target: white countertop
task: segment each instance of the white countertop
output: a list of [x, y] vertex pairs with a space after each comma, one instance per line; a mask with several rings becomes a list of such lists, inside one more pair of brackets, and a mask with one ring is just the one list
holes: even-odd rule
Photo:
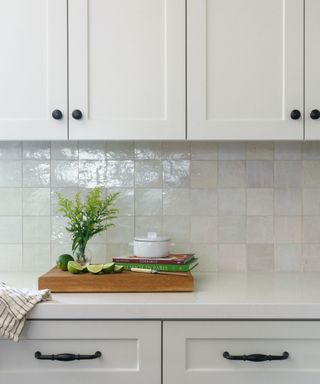
[[[235, 273], [195, 273], [195, 291], [191, 293], [127, 293], [73, 294], [53, 294], [53, 301], [39, 304], [29, 315], [29, 319], [70, 319], [74, 318], [83, 319], [320, 319], [320, 273], [249, 273], [245, 274]], [[17, 274], [0, 273], [0, 280], [14, 286], [36, 288], [37, 276], [31, 273]]]

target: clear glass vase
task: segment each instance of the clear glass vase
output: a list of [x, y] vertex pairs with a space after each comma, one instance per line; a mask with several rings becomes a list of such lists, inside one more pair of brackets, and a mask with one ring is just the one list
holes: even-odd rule
[[79, 246], [74, 254], [74, 257], [77, 262], [82, 265], [87, 265], [91, 263], [91, 259], [92, 259], [91, 255], [88, 254], [88, 252], [86, 252], [86, 247]]

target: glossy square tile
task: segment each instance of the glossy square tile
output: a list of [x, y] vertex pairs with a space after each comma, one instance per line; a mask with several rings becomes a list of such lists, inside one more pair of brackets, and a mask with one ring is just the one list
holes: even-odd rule
[[303, 191], [303, 214], [306, 215], [315, 215], [320, 216], [320, 190], [316, 188], [312, 188], [312, 189], [308, 188], [304, 188]]
[[317, 141], [311, 141], [309, 142], [303, 142], [303, 159], [308, 160], [320, 160], [320, 143]]
[[107, 250], [106, 257], [108, 261], [113, 261], [111, 260], [115, 257], [124, 256], [129, 256], [133, 254], [133, 247], [128, 244], [129, 243], [117, 244], [113, 244], [109, 243], [108, 245], [107, 243]]
[[186, 141], [166, 141], [162, 142], [162, 159], [176, 160], [189, 159], [190, 159], [190, 142]]
[[107, 244], [98, 243], [92, 243], [90, 240], [87, 245], [86, 252], [86, 253], [91, 259], [91, 263], [94, 264], [104, 264], [113, 260], [107, 258]]
[[247, 166], [246, 170], [247, 174], [247, 186], [251, 188], [273, 188], [274, 178], [273, 161], [268, 161], [256, 160], [254, 161], [247, 161]]
[[1, 141], [0, 144], [0, 160], [21, 160], [22, 158], [22, 143], [18, 141]]
[[[191, 244], [190, 252], [195, 252], [198, 259], [199, 265], [195, 269], [195, 271], [210, 272], [216, 272], [218, 269], [218, 248], [217, 244], [211, 244], [198, 243], [194, 244]], [[181, 252], [186, 252], [185, 250], [181, 250]], [[186, 248], [181, 248], [184, 249]]]
[[159, 160], [161, 159], [162, 151], [162, 146], [161, 142], [153, 141], [137, 141], [139, 142], [135, 142], [135, 159], [138, 160]]
[[134, 215], [134, 196], [135, 194], [134, 189], [124, 188], [111, 188], [107, 190], [108, 193], [112, 193], [115, 192], [119, 193], [118, 197], [116, 199], [114, 206], [116, 208], [120, 211], [119, 212], [117, 216], [130, 216]]
[[218, 243], [246, 243], [246, 216], [223, 216], [219, 217], [218, 224]]
[[213, 189], [190, 189], [190, 211], [191, 215], [195, 216], [199, 215], [210, 216], [216, 216], [218, 213], [218, 199], [217, 190]]
[[135, 190], [135, 215], [140, 216], [147, 216], [162, 215], [162, 189], [158, 189], [154, 188], [150, 189], [139, 189], [141, 188]]
[[48, 216], [33, 216], [35, 217], [23, 216], [23, 243], [35, 243], [44, 244], [42, 243], [48, 244], [50, 243], [51, 231], [51, 218]]
[[125, 188], [129, 188], [134, 186], [134, 162], [131, 160], [118, 161], [116, 160], [107, 161], [107, 187], [111, 188], [116, 187]]
[[304, 244], [303, 247], [303, 271], [306, 272], [319, 272], [320, 270], [320, 256], [319, 258], [320, 252], [320, 244]]
[[194, 141], [192, 142], [191, 143], [191, 160], [217, 160], [218, 158], [218, 143], [213, 141], [202, 142], [198, 141]]
[[108, 141], [106, 144], [106, 156], [108, 160], [125, 160], [134, 159], [134, 142], [130, 141]]
[[106, 158], [106, 142], [102, 141], [79, 141], [79, 160], [105, 160]]
[[300, 160], [302, 157], [302, 146], [300, 142], [283, 142], [279, 141], [274, 143], [274, 156], [275, 160]]
[[190, 238], [192, 243], [217, 243], [218, 239], [218, 222], [217, 217], [212, 216], [190, 216]]
[[244, 142], [235, 142], [229, 141], [231, 142], [219, 142], [218, 156], [219, 160], [245, 160], [246, 156], [246, 143]]
[[191, 165], [190, 174], [191, 172], [190, 180], [191, 188], [206, 188], [204, 189], [214, 188], [217, 186], [218, 172], [218, 166], [216, 161], [191, 161]]
[[245, 189], [241, 188], [223, 188], [225, 189], [220, 188], [218, 191], [218, 212], [219, 216], [243, 215], [245, 215], [246, 211], [246, 193]]
[[22, 164], [20, 160], [0, 160], [0, 187], [21, 187], [22, 185]]
[[247, 216], [247, 243], [264, 244], [274, 243], [273, 228], [273, 216]]
[[[23, 187], [44, 187], [50, 185], [50, 161], [34, 160], [25, 160], [23, 163]], [[53, 183], [55, 180], [53, 177]]]
[[0, 243], [7, 244], [13, 244], [22, 243], [22, 217], [20, 216], [0, 216]]
[[28, 142], [23, 142], [23, 159], [30, 160], [48, 160], [50, 159], [51, 151], [51, 146], [50, 142], [32, 142], [26, 141]]
[[301, 187], [302, 183], [302, 169], [300, 161], [274, 161], [274, 187], [279, 188]]
[[166, 236], [170, 237], [173, 243], [186, 243], [190, 242], [190, 223], [189, 216], [163, 216], [162, 234]]
[[302, 215], [302, 191], [299, 187], [299, 189], [290, 188], [286, 189], [275, 189], [275, 204], [274, 209], [275, 211], [275, 215], [280, 216], [287, 216]]
[[30, 216], [48, 216], [51, 214], [50, 203], [50, 188], [23, 188], [23, 215]]
[[247, 271], [255, 271], [274, 272], [274, 246], [270, 244], [247, 244]]
[[99, 186], [106, 186], [107, 180], [107, 165], [106, 161], [96, 161], [80, 160], [79, 163], [79, 187], [92, 188]]
[[218, 183], [219, 187], [246, 187], [246, 171], [245, 161], [220, 161], [218, 167]]
[[302, 248], [301, 244], [275, 244], [274, 255], [275, 272], [301, 272], [303, 267], [302, 260]]
[[59, 160], [61, 161], [51, 161], [51, 185], [54, 187], [77, 187], [79, 183], [79, 163], [75, 161], [65, 161]]
[[67, 223], [68, 225], [68, 220], [60, 215], [54, 215], [56, 216], [51, 216], [51, 243], [64, 244], [71, 244], [72, 240], [70, 234], [66, 229]]
[[303, 177], [304, 187], [309, 188], [319, 188], [320, 186], [320, 161], [314, 160], [310, 161], [305, 160], [307, 161], [303, 161]]
[[[134, 236], [138, 237], [136, 236], [146, 237], [148, 232], [155, 232], [159, 235], [167, 235], [166, 228], [163, 229], [163, 217], [162, 215], [158, 215], [140, 216], [136, 215], [135, 218], [135, 231]], [[164, 230], [165, 232], [162, 231]]]
[[218, 270], [225, 272], [246, 272], [246, 244], [220, 244], [218, 247]]
[[0, 188], [0, 216], [21, 215], [22, 215], [22, 189], [20, 188]]
[[274, 146], [273, 142], [262, 142], [258, 141], [260, 142], [248, 142], [246, 145], [246, 156], [247, 160], [273, 160], [274, 154]]
[[22, 254], [22, 244], [0, 244], [0, 259], [1, 271], [6, 272], [15, 272], [13, 273], [19, 272], [24, 270], [22, 263], [23, 259]]
[[275, 243], [301, 243], [302, 239], [302, 220], [301, 216], [276, 216], [274, 219], [274, 229]]
[[247, 215], [256, 216], [266, 216], [273, 215], [274, 203], [274, 190], [266, 188], [247, 188]]
[[33, 272], [37, 271], [41, 273], [47, 272], [51, 266], [51, 250], [50, 243], [46, 244], [23, 244], [23, 270]]
[[155, 160], [143, 160], [135, 162], [135, 187], [142, 188], [158, 188], [162, 187], [162, 165], [161, 161]]
[[78, 160], [79, 156], [78, 143], [77, 141], [55, 141], [51, 142], [51, 159], [56, 160]]
[[169, 160], [167, 161], [163, 161], [163, 186], [167, 188], [189, 188], [190, 184], [190, 161], [186, 160]]
[[163, 213], [165, 216], [170, 215], [190, 215], [190, 190], [188, 189], [176, 188], [178, 189], [165, 189], [163, 192]]
[[134, 217], [130, 216], [123, 216], [113, 220], [114, 226], [107, 229], [107, 243], [128, 243], [132, 242], [132, 241], [134, 237]]
[[320, 216], [304, 216], [303, 223], [303, 242], [306, 243], [320, 243]]
[[61, 193], [64, 197], [66, 197], [70, 199], [73, 199], [75, 195], [79, 190], [77, 187], [73, 188], [67, 187], [68, 188], [55, 187], [51, 187], [51, 215], [53, 216], [60, 215], [57, 196], [56, 194], [57, 192]]

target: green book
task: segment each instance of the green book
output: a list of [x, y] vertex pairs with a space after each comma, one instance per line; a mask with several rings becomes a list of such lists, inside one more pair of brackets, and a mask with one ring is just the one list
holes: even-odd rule
[[139, 263], [121, 263], [117, 262], [116, 264], [119, 265], [123, 265], [126, 270], [130, 270], [132, 268], [137, 268], [150, 269], [159, 271], [176, 272], [188, 272], [198, 265], [198, 261], [197, 259], [193, 259], [188, 263], [179, 265], [171, 264], [161, 264]]

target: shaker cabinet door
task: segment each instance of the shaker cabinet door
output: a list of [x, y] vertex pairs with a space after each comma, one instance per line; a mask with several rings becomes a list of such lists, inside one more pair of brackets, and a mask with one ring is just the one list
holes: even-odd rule
[[[67, 139], [67, 0], [2, 0], [0, 4], [0, 46], [1, 54], [0, 87], [0, 140], [10, 140]], [[55, 119], [51, 114], [55, 111]]]
[[96, 139], [119, 140], [144, 139], [185, 139], [185, 0], [69, 0], [69, 51], [70, 139]]
[[303, 139], [303, 49], [304, 23], [303, 0], [187, 0], [187, 64], [188, 104], [187, 109], [188, 121], [187, 134], [189, 139], [246, 140], [276, 140], [287, 139], [294, 140]]

